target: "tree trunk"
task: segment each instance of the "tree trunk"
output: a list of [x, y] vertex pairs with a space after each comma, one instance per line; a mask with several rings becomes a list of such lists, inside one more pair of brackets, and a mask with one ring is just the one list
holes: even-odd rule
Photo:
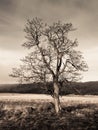
[[54, 102], [55, 110], [57, 114], [59, 113], [61, 109], [59, 95], [59, 90], [58, 81], [54, 80], [53, 84], [54, 92]]

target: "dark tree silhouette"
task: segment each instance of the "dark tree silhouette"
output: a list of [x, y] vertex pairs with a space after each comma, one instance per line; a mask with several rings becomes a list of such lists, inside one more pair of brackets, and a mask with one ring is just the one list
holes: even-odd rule
[[11, 76], [18, 78], [20, 81], [39, 82], [45, 82], [51, 80], [49, 81], [53, 81], [53, 92], [54, 104], [56, 113], [58, 113], [59, 112], [61, 108], [60, 104], [59, 93], [60, 86], [59, 82], [64, 82], [75, 81], [79, 79], [80, 75], [80, 71], [86, 71], [88, 67], [83, 58], [81, 52], [76, 50], [76, 48], [78, 45], [78, 44], [77, 40], [71, 41], [73, 40], [70, 40], [68, 35], [69, 33], [70, 32], [75, 30], [72, 25], [71, 23], [66, 23], [56, 22], [51, 25], [44, 24], [41, 19], [37, 18], [32, 19], [34, 20], [28, 20], [26, 25], [25, 27], [26, 37], [27, 41], [23, 44], [23, 46], [31, 50], [31, 53], [22, 60], [23, 64], [18, 68], [13, 68], [13, 72]]

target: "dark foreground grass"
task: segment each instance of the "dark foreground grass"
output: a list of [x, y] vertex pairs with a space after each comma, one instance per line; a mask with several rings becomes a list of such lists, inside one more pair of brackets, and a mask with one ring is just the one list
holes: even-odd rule
[[82, 104], [67, 106], [67, 105], [63, 103], [62, 106], [62, 110], [60, 114], [58, 115], [55, 114], [53, 104], [51, 103], [45, 103], [47, 102], [40, 103], [36, 102], [32, 102], [32, 107], [29, 105], [18, 105], [14, 103], [7, 104], [2, 102], [0, 104], [0, 130], [98, 130], [98, 104]]

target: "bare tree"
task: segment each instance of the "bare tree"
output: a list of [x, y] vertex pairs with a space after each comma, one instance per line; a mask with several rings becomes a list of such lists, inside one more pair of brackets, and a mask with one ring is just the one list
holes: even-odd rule
[[59, 82], [62, 81], [68, 82], [71, 81], [75, 81], [80, 78], [79, 77], [80, 71], [86, 71], [88, 67], [83, 58], [81, 52], [76, 50], [76, 48], [78, 45], [78, 44], [77, 40], [71, 41], [73, 40], [70, 40], [68, 35], [69, 33], [70, 32], [74, 30], [74, 29], [71, 23], [67, 23], [67, 24], [59, 22], [56, 22], [51, 25], [44, 24], [41, 19], [37, 18], [32, 19], [34, 20], [28, 20], [26, 25], [25, 27], [26, 37], [27, 41], [23, 44], [23, 46], [31, 50], [31, 53], [22, 60], [24, 64], [19, 68], [15, 68], [14, 67], [12, 76], [15, 77], [16, 77], [24, 81], [42, 81], [46, 82], [46, 80], [49, 81], [47, 80], [53, 81], [53, 92], [54, 104], [56, 113], [58, 113], [60, 110], [61, 109], [59, 96], [60, 86]]

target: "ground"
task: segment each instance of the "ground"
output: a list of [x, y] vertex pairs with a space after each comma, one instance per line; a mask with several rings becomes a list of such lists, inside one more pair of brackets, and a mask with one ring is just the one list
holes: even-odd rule
[[89, 95], [85, 96], [78, 96], [72, 95], [61, 97], [61, 99], [62, 111], [58, 114], [60, 115], [56, 115], [54, 110], [53, 101], [52, 97], [45, 95], [24, 94], [0, 94], [0, 130], [98, 130], [98, 96], [93, 96]]

